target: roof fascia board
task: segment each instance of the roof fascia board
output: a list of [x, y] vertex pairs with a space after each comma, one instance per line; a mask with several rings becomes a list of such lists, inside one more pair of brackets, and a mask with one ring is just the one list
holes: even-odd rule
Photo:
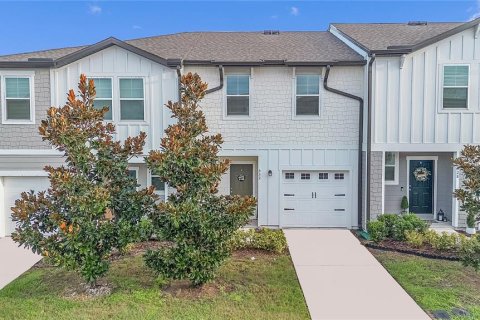
[[52, 61], [0, 61], [0, 68], [15, 68], [15, 69], [19, 68], [23, 69], [42, 68], [50, 68], [54, 66], [54, 62]]
[[337, 32], [338, 30], [338, 33], [357, 46], [369, 54], [371, 53], [371, 50], [364, 45], [359, 42], [355, 39], [351, 37], [347, 34], [338, 29], [333, 25], [335, 24], [331, 24], [330, 27], [334, 27]]
[[182, 65], [208, 65], [217, 66], [221, 65], [226, 66], [325, 66], [329, 65], [344, 66], [350, 66], [365, 65], [367, 60], [347, 61], [310, 61], [312, 62], [306, 61], [221, 61], [199, 60], [184, 60]]
[[352, 39], [339, 30], [333, 25], [331, 24], [328, 31], [334, 35], [336, 37], [343, 42], [349, 47], [364, 58], [366, 60], [369, 54], [369, 50], [363, 46], [362, 46]]
[[416, 51], [421, 49], [427, 46], [440, 41], [461, 32], [473, 27], [479, 24], [480, 22], [480, 17], [469, 22], [467, 22], [459, 26], [440, 34], [436, 36], [426, 40], [411, 47], [412, 51]]
[[165, 59], [143, 50], [118, 39], [111, 37], [104, 40], [80, 50], [72, 53], [56, 60], [55, 63], [55, 67], [58, 68], [69, 64], [83, 58], [103, 50], [112, 46], [117, 46], [126, 50], [134, 53], [165, 66], [171, 67], [172, 63]]

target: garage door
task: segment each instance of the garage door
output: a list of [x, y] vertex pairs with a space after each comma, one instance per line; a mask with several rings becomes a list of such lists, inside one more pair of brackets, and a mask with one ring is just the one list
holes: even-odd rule
[[281, 222], [282, 226], [315, 227], [349, 227], [351, 214], [350, 209], [351, 192], [349, 186], [350, 185], [348, 172], [336, 171], [282, 171], [282, 195], [283, 203], [281, 208], [283, 209]]
[[47, 177], [4, 177], [4, 196], [5, 202], [3, 210], [4, 214], [4, 217], [2, 225], [5, 226], [5, 231], [7, 236], [11, 234], [15, 230], [15, 225], [11, 219], [11, 207], [15, 205], [15, 200], [20, 198], [20, 194], [23, 192], [32, 190], [36, 192], [46, 190], [49, 186], [49, 182]]

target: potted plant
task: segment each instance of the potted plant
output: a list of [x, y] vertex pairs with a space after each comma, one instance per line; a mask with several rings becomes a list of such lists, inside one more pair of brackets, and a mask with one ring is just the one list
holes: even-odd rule
[[401, 201], [401, 205], [402, 213], [407, 213], [409, 208], [409, 204], [407, 196], [403, 196]]
[[460, 157], [453, 159], [453, 163], [461, 172], [463, 176], [462, 187], [454, 191], [454, 195], [461, 203], [461, 209], [467, 213], [467, 225], [466, 232], [469, 234], [476, 234], [476, 229], [475, 227], [478, 220], [480, 209], [480, 146], [466, 145], [462, 151]]

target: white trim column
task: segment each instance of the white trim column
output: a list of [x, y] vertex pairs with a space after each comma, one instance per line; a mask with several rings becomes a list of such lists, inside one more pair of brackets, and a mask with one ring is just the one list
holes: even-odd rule
[[[454, 196], [452, 199], [452, 225], [455, 229], [459, 227], [459, 202]], [[457, 189], [461, 186], [460, 185], [459, 172], [455, 166], [453, 166], [452, 170], [453, 188], [452, 193]], [[453, 153], [453, 157], [456, 158], [460, 156], [460, 152], [458, 151]]]

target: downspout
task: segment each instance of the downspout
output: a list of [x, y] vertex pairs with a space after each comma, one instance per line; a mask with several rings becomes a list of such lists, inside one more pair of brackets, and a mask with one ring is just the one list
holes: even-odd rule
[[205, 92], [205, 94], [209, 94], [217, 91], [222, 89], [224, 85], [224, 70], [222, 65], [220, 65], [218, 66], [219, 70], [219, 85], [216, 87], [209, 89]]
[[181, 70], [182, 66], [180, 64], [176, 69], [178, 80], [177, 86], [178, 94], [178, 102], [181, 107], [182, 100], [181, 102], [181, 94], [182, 90], [181, 77], [182, 77]]
[[367, 95], [368, 93], [367, 104], [368, 115], [367, 124], [367, 146], [366, 155], [367, 159], [366, 182], [367, 197], [366, 202], [366, 222], [370, 221], [371, 216], [370, 211], [370, 204], [371, 196], [370, 185], [371, 163], [371, 158], [369, 153], [371, 149], [371, 137], [372, 129], [371, 127], [372, 113], [372, 66], [376, 58], [375, 54], [371, 54], [370, 59], [368, 64]]
[[363, 136], [363, 128], [364, 106], [364, 102], [363, 98], [354, 95], [337, 89], [332, 88], [328, 86], [328, 79], [331, 67], [330, 65], [327, 65], [324, 79], [323, 86], [325, 90], [351, 99], [355, 100], [359, 102], [359, 129], [358, 152], [358, 170], [357, 168], [358, 176], [358, 224], [361, 229], [363, 225], [362, 202], [363, 204], [362, 197], [363, 190], [362, 177], [362, 172], [363, 160], [362, 156]]

